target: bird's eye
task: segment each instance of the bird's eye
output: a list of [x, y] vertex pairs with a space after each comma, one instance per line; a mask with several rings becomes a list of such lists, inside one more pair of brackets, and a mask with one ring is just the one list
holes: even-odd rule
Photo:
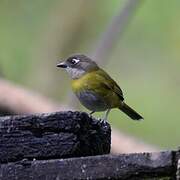
[[81, 60], [73, 58], [71, 61], [72, 64], [76, 64]]

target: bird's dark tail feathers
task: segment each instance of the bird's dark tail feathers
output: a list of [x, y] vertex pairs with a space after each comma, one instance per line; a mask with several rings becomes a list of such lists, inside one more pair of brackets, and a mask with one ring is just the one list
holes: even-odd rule
[[130, 107], [125, 103], [124, 104], [124, 101], [122, 105], [119, 109], [122, 111], [132, 119], [135, 120], [139, 120], [143, 119], [143, 117]]

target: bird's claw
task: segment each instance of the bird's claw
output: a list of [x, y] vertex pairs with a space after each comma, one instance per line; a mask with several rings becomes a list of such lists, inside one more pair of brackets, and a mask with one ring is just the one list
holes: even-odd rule
[[101, 119], [100, 122], [102, 124], [106, 124], [107, 120], [106, 122], [106, 119]]

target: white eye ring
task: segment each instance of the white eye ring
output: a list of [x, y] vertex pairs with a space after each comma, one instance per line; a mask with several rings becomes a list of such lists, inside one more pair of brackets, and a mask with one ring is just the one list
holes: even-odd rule
[[72, 64], [76, 64], [81, 60], [73, 58], [71, 61]]

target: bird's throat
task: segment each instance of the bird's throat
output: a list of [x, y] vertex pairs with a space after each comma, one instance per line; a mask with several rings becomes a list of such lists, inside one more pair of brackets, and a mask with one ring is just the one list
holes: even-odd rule
[[81, 69], [73, 68], [68, 67], [67, 69], [66, 67], [66, 70], [72, 79], [77, 79], [84, 75], [85, 73], [85, 71]]

